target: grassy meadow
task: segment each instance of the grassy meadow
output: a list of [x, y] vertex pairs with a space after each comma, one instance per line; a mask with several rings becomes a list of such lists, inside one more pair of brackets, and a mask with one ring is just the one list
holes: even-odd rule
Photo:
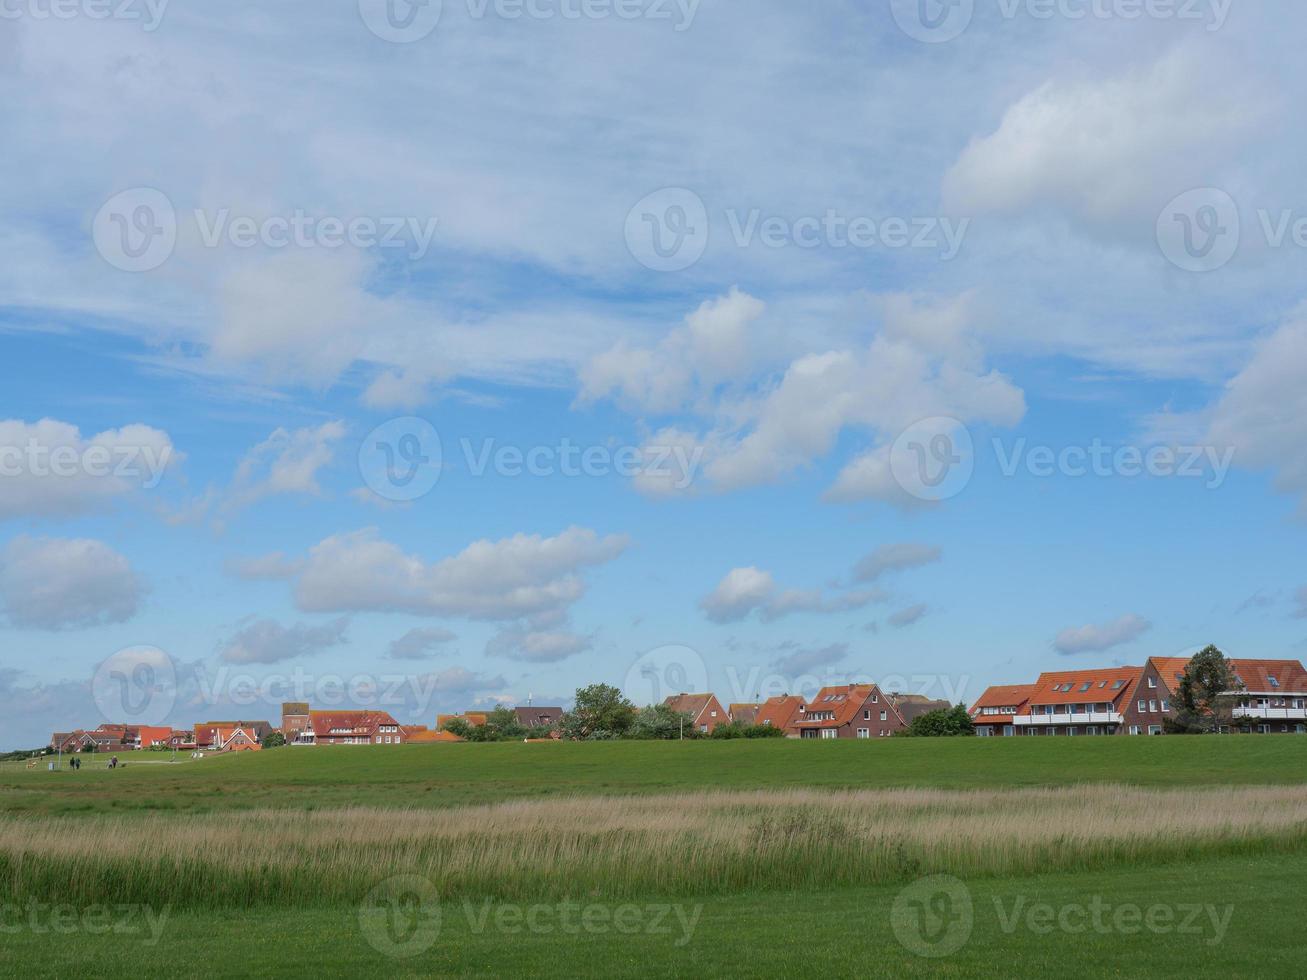
[[[78, 773], [0, 768], [0, 975], [194, 975], [286, 972], [503, 975], [515, 964], [539, 975], [676, 975], [695, 962], [724, 975], [748, 976], [774, 967], [866, 972], [869, 949], [895, 975], [977, 975], [997, 960], [1023, 964], [1003, 975], [1042, 976], [1069, 955], [1090, 976], [1207, 975], [1212, 964], [1244, 961], [1280, 976], [1259, 937], [1276, 925], [1292, 947], [1307, 856], [1307, 738], [888, 740], [876, 743], [704, 742], [292, 749], [170, 764], [164, 758], [133, 757], [117, 772], [89, 766]], [[1234, 916], [1219, 933], [1189, 942], [1177, 931], [1077, 933], [1017, 924], [996, 900], [1119, 903], [1131, 894], [1156, 903], [1217, 902]], [[941, 875], [959, 879], [975, 908], [965, 944], [940, 959], [919, 955], [891, 921], [906, 894]], [[157, 944], [123, 930], [40, 928], [46, 906], [84, 923], [85, 910], [146, 908], [161, 921]], [[593, 910], [599, 929], [523, 928], [519, 920], [530, 910], [571, 903]], [[618, 930], [615, 916], [662, 908], [669, 931]], [[932, 896], [913, 915], [954, 907]], [[439, 928], [428, 944], [420, 940], [434, 910]]]

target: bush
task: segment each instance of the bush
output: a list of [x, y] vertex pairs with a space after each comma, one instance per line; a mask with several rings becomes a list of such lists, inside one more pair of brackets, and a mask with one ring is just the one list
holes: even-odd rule
[[785, 734], [783, 730], [767, 725], [752, 725], [739, 722], [731, 722], [719, 726], [710, 733], [709, 738], [726, 740], [733, 739], [784, 738]]
[[900, 737], [956, 737], [975, 736], [974, 725], [964, 705], [960, 704], [950, 709], [941, 709], [924, 714], [916, 718], [907, 729], [896, 733]]
[[281, 731], [270, 731], [262, 740], [261, 745], [263, 749], [270, 749], [284, 747], [287, 743], [285, 736]]

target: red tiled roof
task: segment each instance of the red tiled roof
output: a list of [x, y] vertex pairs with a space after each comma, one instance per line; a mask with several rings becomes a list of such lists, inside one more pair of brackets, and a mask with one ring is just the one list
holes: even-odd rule
[[[880, 695], [879, 688], [873, 684], [836, 686], [824, 688], [807, 704], [807, 713], [796, 722], [796, 726], [811, 728], [838, 728], [850, 723], [873, 694]], [[886, 710], [898, 711], [887, 697], [880, 696], [879, 703]], [[834, 712], [834, 719], [813, 719], [812, 714], [821, 712]]]
[[715, 695], [711, 694], [681, 694], [668, 697], [663, 703], [674, 711], [690, 715], [691, 719], [697, 722], [704, 711], [708, 710], [711, 705], [716, 702]]
[[801, 708], [806, 704], [802, 697], [793, 695], [783, 695], [770, 698], [760, 707], [755, 719], [755, 724], [762, 725], [768, 725], [783, 730], [793, 730]]
[[1089, 703], [1121, 703], [1131, 695], [1142, 676], [1143, 668], [1133, 666], [1116, 668], [1044, 672], [1030, 690], [1029, 703], [1033, 705], [1047, 705]]
[[[1298, 661], [1230, 658], [1229, 662], [1235, 674], [1243, 683], [1248, 692], [1261, 694], [1286, 693], [1302, 694], [1307, 692], [1307, 669]], [[1167, 658], [1155, 657], [1150, 659], [1161, 678], [1174, 693], [1177, 689], [1181, 678], [1190, 661], [1186, 658]]]
[[316, 738], [341, 737], [364, 736], [372, 736], [380, 726], [394, 726], [398, 728], [398, 722], [387, 712], [372, 710], [344, 710], [340, 711], [313, 711], [310, 715], [310, 725]]
[[992, 708], [1013, 707], [1019, 709], [1028, 702], [1035, 685], [1025, 684], [1023, 685], [998, 685], [989, 687], [973, 705], [971, 710], [973, 714], [979, 709], [988, 707]]

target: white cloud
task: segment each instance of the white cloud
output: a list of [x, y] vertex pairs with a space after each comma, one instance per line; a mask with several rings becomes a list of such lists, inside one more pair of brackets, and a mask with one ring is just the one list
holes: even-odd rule
[[913, 541], [880, 546], [858, 562], [853, 570], [856, 581], [865, 582], [875, 581], [885, 574], [920, 567], [937, 562], [942, 559], [942, 549]]
[[455, 640], [457, 636], [451, 631], [440, 628], [414, 628], [390, 643], [388, 651], [388, 658], [396, 660], [424, 660], [432, 656], [434, 650]]
[[84, 438], [76, 425], [48, 418], [32, 423], [14, 419], [0, 421], [0, 520], [18, 517], [67, 517], [98, 509], [130, 494], [157, 486], [169, 467], [177, 464], [182, 455], [176, 452], [167, 433], [138, 423]]
[[884, 601], [889, 597], [879, 589], [856, 590], [827, 596], [822, 590], [779, 590], [771, 573], [754, 567], [732, 569], [708, 596], [701, 599], [698, 605], [712, 622], [725, 623], [741, 621], [756, 611], [764, 622], [772, 622], [792, 614], [801, 613], [831, 614], [859, 609], [871, 603]]
[[429, 564], [381, 538], [375, 528], [329, 537], [311, 549], [308, 562], [295, 592], [301, 608], [311, 611], [385, 611], [503, 621], [570, 606], [585, 593], [581, 570], [612, 561], [625, 551], [630, 541], [620, 534], [602, 537], [592, 530], [573, 527], [552, 538], [522, 534], [497, 541], [478, 540], [457, 555]]
[[286, 627], [272, 619], [263, 619], [252, 622], [242, 628], [221, 646], [221, 657], [225, 662], [237, 664], [271, 664], [317, 653], [344, 643], [349, 622], [348, 618], [342, 617], [321, 626], [313, 626], [301, 623]]
[[0, 555], [0, 605], [13, 627], [49, 630], [80, 629], [127, 621], [137, 614], [146, 589], [126, 558], [102, 542], [85, 539], [34, 538], [23, 536], [11, 540]]
[[1264, 115], [1265, 95], [1254, 90], [1245, 73], [1226, 71], [1221, 51], [1208, 44], [1174, 47], [1154, 62], [1108, 77], [1049, 80], [1009, 106], [995, 132], [972, 140], [943, 179], [945, 209], [966, 214], [1009, 214], [1043, 210], [1057, 211], [1092, 229], [1150, 241], [1154, 221], [1165, 202], [1183, 190], [1212, 182], [1214, 171]]
[[812, 674], [820, 668], [830, 666], [845, 659], [850, 651], [847, 643], [837, 643], [825, 647], [799, 650], [775, 661], [773, 665], [777, 671], [790, 677]]
[[1207, 439], [1218, 451], [1234, 448], [1236, 465], [1247, 468], [1265, 468], [1274, 471], [1276, 489], [1299, 496], [1301, 513], [1307, 514], [1307, 386], [1302, 379], [1307, 378], [1307, 306], [1296, 311], [1284, 324], [1257, 344], [1250, 361], [1228, 384], [1222, 396], [1210, 412]]
[[1087, 653], [1101, 653], [1134, 641], [1151, 629], [1152, 623], [1137, 614], [1127, 614], [1106, 624], [1064, 629], [1054, 640], [1054, 648], [1058, 653], [1069, 656]]
[[228, 509], [246, 506], [267, 496], [292, 493], [318, 495], [322, 492], [317, 480], [319, 471], [334, 460], [335, 443], [344, 437], [346, 429], [342, 422], [332, 421], [317, 427], [292, 430], [278, 429], [251, 450], [238, 466], [224, 506]]
[[624, 405], [641, 412], [665, 413], [680, 410], [690, 400], [709, 393], [720, 381], [747, 376], [752, 365], [750, 328], [765, 311], [765, 304], [735, 287], [725, 296], [705, 302], [653, 348], [617, 347], [598, 355], [580, 369], [581, 401], [591, 401], [611, 396]]

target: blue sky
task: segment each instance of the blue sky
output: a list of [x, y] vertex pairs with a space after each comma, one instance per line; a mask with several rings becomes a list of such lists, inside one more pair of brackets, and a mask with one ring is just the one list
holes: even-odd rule
[[[1302, 567], [1307, 480], [1307, 331], [1300, 276], [1307, 236], [1301, 181], [1299, 11], [1214, 2], [1133, 18], [1129, 3], [1096, 5], [956, 4], [934, 34], [908, 2], [634, 4], [633, 15], [503, 16], [503, 4], [419, 8], [419, 34], [386, 40], [384, 4], [228, 3], [222, 12], [175, 0], [154, 21], [41, 18], [32, 4], [0, 23], [0, 81], [25, 95], [0, 108], [7, 153], [0, 162], [0, 450], [9, 453], [0, 486], [0, 748], [43, 744], [51, 731], [113, 720], [192, 722], [233, 715], [275, 717], [281, 695], [389, 708], [402, 720], [431, 724], [437, 711], [524, 700], [563, 702], [585, 682], [684, 677], [734, 700], [868, 678], [959, 700], [1045, 670], [1140, 661], [1216, 642], [1238, 656], [1302, 657], [1307, 632], [1307, 570]], [[386, 452], [404, 469], [415, 447], [429, 458], [439, 441], [438, 481], [416, 500], [377, 480]], [[124, 717], [107, 676], [142, 663], [154, 669], [140, 718]], [[100, 473], [92, 446], [119, 460], [166, 459], [165, 470]], [[72, 469], [51, 474], [30, 448], [64, 450]], [[561, 474], [561, 446], [591, 454], [581, 475]], [[1076, 453], [1103, 446], [1104, 471], [1083, 473]], [[511, 453], [534, 453], [543, 472], [517, 472]]]

